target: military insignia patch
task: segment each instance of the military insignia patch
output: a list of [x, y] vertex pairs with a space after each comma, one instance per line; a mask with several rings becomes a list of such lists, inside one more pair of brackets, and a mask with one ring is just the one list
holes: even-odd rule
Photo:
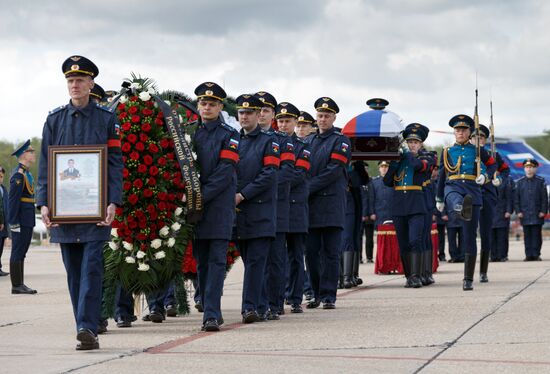
[[303, 121], [304, 119], [303, 115], [302, 117], [301, 115], [299, 118], [298, 116], [298, 121]]
[[294, 146], [293, 143], [288, 143], [287, 141], [287, 148], [292, 151], [294, 150]]
[[282, 108], [284, 109], [281, 109], [281, 113], [283, 114], [287, 113], [287, 109], [286, 108]]
[[115, 132], [118, 137], [120, 134], [120, 126], [119, 124], [115, 124]]
[[310, 157], [311, 152], [308, 150], [304, 149], [303, 152], [303, 157], [307, 159], [308, 158]]
[[327, 103], [323, 103], [322, 106], [322, 108], [328, 108], [329, 105]]
[[209, 90], [208, 90], [204, 92], [206, 93], [205, 94], [208, 96], [213, 96], [213, 91]]
[[18, 185], [21, 184], [21, 180], [17, 179], [19, 180], [16, 180], [16, 184]]
[[249, 107], [249, 103], [247, 102], [243, 102], [242, 105], [242, 107], [247, 108]]
[[326, 97], [325, 97], [321, 99], [324, 101], [327, 102], [331, 99], [330, 98]]
[[341, 146], [342, 153], [343, 152], [347, 152], [347, 151], [349, 147], [349, 145], [347, 143], [343, 142]]
[[229, 146], [229, 147], [233, 149], [237, 149], [239, 144], [239, 142], [238, 141], [234, 139], [230, 139]]
[[208, 87], [213, 87], [214, 85], [214, 83], [209, 82], [204, 84]]
[[79, 70], [80, 67], [78, 67], [80, 66], [75, 64], [71, 66], [71, 70]]
[[272, 142], [272, 148], [273, 152], [279, 152], [279, 147], [280, 147], [278, 143], [274, 142]]

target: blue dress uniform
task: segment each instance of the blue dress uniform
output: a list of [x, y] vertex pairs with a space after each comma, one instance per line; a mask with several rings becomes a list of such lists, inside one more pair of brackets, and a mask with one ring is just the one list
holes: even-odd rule
[[[371, 181], [370, 176], [366, 185], [362, 186], [362, 215], [364, 219], [362, 226], [362, 232], [364, 233], [365, 241], [365, 250], [366, 262], [373, 262], [374, 238], [374, 221], [371, 220], [369, 214], [369, 206], [371, 203], [369, 199], [369, 190], [371, 186], [370, 181]], [[361, 257], [362, 260], [362, 254]]]
[[[280, 146], [280, 166], [277, 172], [277, 208], [276, 237], [272, 242], [267, 261], [263, 292], [258, 311], [263, 319], [278, 320], [280, 314], [284, 313], [284, 296], [288, 256], [286, 244], [286, 238], [289, 231], [290, 197], [291, 181], [295, 174], [295, 163], [294, 144], [291, 139], [286, 133], [271, 129], [269, 132]], [[275, 119], [288, 117], [297, 118], [300, 112], [293, 104], [286, 102], [280, 102], [275, 109]]]
[[[27, 166], [21, 163], [13, 170], [10, 180], [10, 187], [8, 203], [8, 220], [12, 236], [12, 250], [10, 258], [10, 274], [12, 285], [12, 294], [35, 294], [37, 291], [29, 288], [24, 284], [24, 261], [32, 239], [33, 229], [35, 225], [35, 212], [34, 179]], [[26, 151], [35, 151], [30, 149], [30, 139], [19, 148], [12, 155], [19, 158]]]
[[[237, 131], [225, 124], [219, 118], [212, 121], [201, 121], [194, 135], [194, 140], [200, 172], [201, 189], [204, 213], [195, 228], [195, 239], [193, 243], [193, 253], [197, 263], [197, 271], [200, 293], [200, 303], [204, 308], [203, 323], [205, 330], [214, 331], [219, 329], [218, 325], [222, 323], [221, 302], [227, 257], [227, 249], [232, 236], [233, 225], [235, 217], [235, 199], [237, 180], [236, 166], [239, 160], [238, 152], [240, 137]], [[196, 88], [195, 93], [200, 100], [223, 100], [226, 96], [225, 91], [217, 84], [210, 82], [205, 82]]]
[[[376, 229], [386, 221], [392, 220], [391, 200], [393, 196], [393, 188], [386, 186], [383, 182], [383, 177], [377, 176], [372, 179], [369, 185], [368, 192], [368, 199], [369, 203], [368, 208], [368, 215], [370, 216], [374, 214], [376, 215], [375, 226]], [[381, 161], [385, 163], [387, 161]]]
[[[341, 247], [342, 235], [345, 219], [345, 212], [347, 181], [347, 166], [351, 158], [350, 140], [333, 127], [322, 133], [318, 132], [306, 138], [311, 150], [311, 163], [309, 187], [309, 233], [306, 246], [306, 262], [314, 297], [306, 307], [311, 308], [317, 308], [322, 301], [324, 309], [334, 309], [336, 298], [339, 270], [339, 252]], [[317, 111], [330, 111], [336, 113], [340, 110], [335, 102], [326, 96], [317, 100], [315, 104]]]
[[[38, 175], [37, 206], [49, 206], [48, 195], [48, 147], [56, 145], [79, 145], [104, 144], [108, 146], [107, 204], [122, 205], [122, 178], [123, 164], [121, 151], [120, 126], [114, 113], [90, 100], [85, 107], [75, 107], [71, 102], [50, 112], [44, 124]], [[105, 242], [110, 239], [111, 227], [92, 224], [61, 224], [50, 229], [51, 242], [60, 243], [63, 260], [66, 269], [69, 290], [78, 332], [77, 339], [82, 342], [76, 349], [94, 349], [99, 347], [98, 343], [89, 341], [85, 337], [97, 334], [97, 329], [101, 316], [101, 301], [103, 270], [103, 249]], [[62, 69], [67, 78], [76, 75], [87, 75], [95, 78], [98, 73], [97, 67], [89, 60], [81, 56], [72, 56], [64, 62]]]
[[[480, 160], [485, 166], [483, 175], [485, 180], [481, 180], [482, 176], [476, 176], [476, 147], [468, 142], [463, 144], [456, 143], [452, 146], [444, 149], [441, 158], [437, 197], [438, 203], [444, 203], [451, 219], [451, 215], [462, 217], [463, 239], [465, 255], [463, 290], [472, 290], [473, 276], [477, 254], [476, 233], [479, 221], [479, 214], [482, 203], [482, 197], [481, 188], [476, 179], [481, 183], [492, 178], [496, 169], [496, 162], [484, 148], [480, 148]], [[449, 121], [449, 125], [454, 128], [464, 128], [473, 130], [475, 124], [471, 117], [462, 114], [455, 116]]]
[[[420, 153], [416, 155], [408, 151], [403, 151], [400, 161], [392, 161], [388, 170], [383, 179], [386, 186], [392, 186], [394, 190], [392, 200], [392, 215], [395, 228], [405, 275], [407, 279], [405, 286], [415, 288], [422, 287], [421, 276], [422, 265], [421, 261], [424, 244], [424, 237], [425, 217], [427, 209], [422, 185], [425, 179], [425, 173], [430, 167], [428, 160], [420, 159]], [[413, 133], [423, 141], [427, 135], [423, 128], [409, 127], [408, 125], [403, 134], [406, 140]]]
[[[433, 247], [431, 234], [433, 219], [433, 213], [435, 209], [435, 191], [433, 183], [432, 185], [431, 175], [434, 167], [437, 163], [437, 159], [433, 152], [422, 149], [419, 153], [419, 159], [427, 161], [429, 166], [424, 173], [423, 189], [426, 207], [426, 213], [424, 217], [424, 244], [422, 254], [422, 269], [421, 280], [423, 285], [429, 285], [435, 283], [432, 275], [433, 267]], [[426, 135], [429, 130], [425, 128]]]
[[289, 229], [287, 236], [287, 245], [289, 268], [289, 284], [288, 301], [291, 305], [291, 313], [302, 313], [301, 305], [305, 279], [304, 256], [309, 223], [309, 210], [308, 199], [309, 191], [308, 182], [310, 167], [311, 169], [310, 160], [311, 154], [308, 143], [293, 134], [291, 138], [294, 147], [294, 151], [296, 159], [295, 166], [295, 172], [291, 182], [290, 198]]
[[[438, 235], [438, 256], [440, 261], [446, 261], [445, 251], [446, 233], [446, 225], [447, 221], [444, 220], [443, 217], [446, 213], [444, 214], [436, 209], [434, 205], [433, 213], [437, 227]], [[431, 183], [433, 191], [434, 197], [434, 204], [435, 202], [435, 197], [437, 189], [437, 185], [438, 181], [437, 176], [434, 178], [432, 178]], [[435, 172], [438, 173], [438, 167], [436, 164]]]
[[[9, 236], [8, 231], [9, 224], [8, 219], [8, 191], [3, 184], [0, 184], [0, 224], [4, 225], [3, 229], [0, 232], [0, 276], [5, 276], [9, 273], [2, 271], [2, 266], [1, 259], [3, 252], [4, 247], [5, 239]], [[0, 166], [0, 172], [5, 174], [5, 170]]]
[[[511, 177], [507, 176], [502, 176], [502, 182], [497, 188], [497, 201], [493, 218], [492, 227], [491, 254], [491, 261], [499, 262], [500, 261], [506, 261], [508, 255], [508, 251], [510, 222], [510, 217], [514, 210], [513, 203], [514, 183]], [[509, 217], [505, 217], [507, 213]]]
[[[263, 284], [266, 264], [271, 243], [275, 237], [277, 217], [276, 213], [277, 199], [277, 173], [280, 163], [280, 146], [272, 135], [264, 131], [258, 126], [247, 134], [241, 129], [241, 141], [239, 150], [240, 160], [237, 166], [237, 192], [243, 196], [244, 200], [237, 206], [236, 229], [236, 237], [245, 268], [243, 287], [242, 308], [243, 322], [248, 323], [257, 322], [259, 318], [258, 312]], [[261, 102], [256, 98], [249, 95], [242, 95], [237, 98], [237, 106], [239, 110], [244, 109], [260, 110]]]
[[[541, 213], [546, 214], [548, 211], [548, 195], [546, 187], [545, 179], [535, 174], [532, 178], [525, 176], [517, 180], [514, 201], [515, 211], [517, 215], [522, 214], [520, 221], [523, 227], [525, 251], [525, 261], [535, 261], [540, 260], [541, 249], [542, 245], [542, 226], [544, 223], [544, 217], [538, 217]], [[523, 163], [524, 167], [529, 166], [538, 167], [538, 162], [534, 159], [526, 159]]]
[[464, 262], [465, 251], [464, 250], [464, 240], [463, 227], [462, 220], [456, 215], [451, 212], [445, 212], [448, 217], [448, 221], [446, 222], [447, 236], [450, 257], [449, 262], [451, 263]]

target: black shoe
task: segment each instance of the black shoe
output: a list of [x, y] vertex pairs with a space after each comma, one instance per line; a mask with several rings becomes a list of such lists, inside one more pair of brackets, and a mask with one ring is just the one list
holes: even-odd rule
[[224, 324], [224, 320], [222, 315], [217, 321], [219, 326], [220, 326]]
[[469, 291], [473, 290], [473, 284], [472, 280], [465, 279], [464, 281], [463, 279], [463, 291]]
[[279, 314], [276, 312], [269, 310], [271, 311], [267, 312], [267, 319], [271, 321], [272, 320], [280, 320]]
[[304, 296], [306, 301], [310, 301], [313, 297], [313, 294], [309, 293], [305, 293]]
[[308, 304], [306, 306], [307, 309], [314, 309], [319, 307], [320, 306], [320, 302], [315, 300], [313, 297]]
[[78, 332], [76, 338], [79, 342], [76, 347], [76, 350], [90, 350], [99, 349], [99, 344], [97, 336], [95, 336], [91, 330], [82, 328]]
[[98, 335], [101, 334], [105, 334], [108, 330], [107, 331], [108, 322], [107, 320], [103, 320], [99, 323], [97, 331]]
[[540, 256], [536, 256], [535, 259], [535, 261], [542, 261], [542, 258]]
[[428, 286], [435, 283], [435, 281], [432, 275], [430, 274], [428, 275], [424, 275], [426, 276], [422, 277], [422, 285], [424, 286]]
[[446, 256], [444, 255], [439, 255], [438, 258], [440, 262], [446, 262], [447, 260], [446, 261]]
[[176, 305], [170, 304], [172, 305], [169, 305], [165, 306], [166, 315], [169, 317], [176, 317], [177, 315], [177, 309]]
[[486, 273], [480, 273], [480, 281], [481, 283], [485, 283], [489, 282], [488, 278]]
[[196, 308], [198, 312], [203, 313], [204, 311], [204, 309], [201, 302], [197, 302], [195, 305], [195, 309]]
[[463, 202], [463, 206], [460, 214], [461, 218], [465, 221], [471, 221], [473, 212], [473, 199], [471, 195], [467, 194], [464, 197]]
[[248, 324], [261, 321], [260, 320], [260, 318], [257, 312], [255, 311], [245, 311], [242, 315], [242, 322], [246, 324]]
[[10, 274], [8, 272], [4, 272], [1, 268], [0, 270], [0, 276], [6, 276]]
[[264, 312], [266, 313], [258, 313], [258, 322], [268, 322], [269, 320], [268, 316], [268, 312]]
[[22, 285], [12, 287], [11, 293], [14, 294], [37, 294], [37, 291], [26, 286], [27, 285], [22, 284]]
[[292, 303], [290, 312], [293, 313], [303, 313], [303, 310], [300, 304], [293, 304]]
[[363, 280], [361, 278], [357, 277], [355, 278], [356, 282], [356, 283], [358, 286], [363, 284]]
[[335, 303], [331, 302], [324, 302], [323, 305], [322, 309], [335, 309], [336, 307], [335, 308]]
[[211, 318], [207, 320], [206, 320], [203, 325], [201, 329], [202, 331], [211, 332], [220, 331], [220, 327], [218, 322], [215, 318]]
[[354, 287], [351, 276], [345, 276], [344, 279], [343, 283], [343, 287], [347, 289]]
[[165, 318], [165, 317], [162, 312], [156, 311], [152, 311], [149, 315], [149, 320], [154, 323], [162, 323]]
[[421, 278], [417, 276], [412, 276], [407, 279], [407, 284], [406, 282], [405, 288], [421, 288], [423, 284], [422, 283]]
[[373, 263], [374, 262], [372, 258], [368, 259], [367, 258], [367, 263]]
[[130, 320], [124, 319], [120, 317], [116, 319], [116, 326], [119, 328], [127, 328], [132, 326], [132, 322]]
[[150, 316], [150, 314], [147, 314], [142, 317], [142, 321], [149, 322], [147, 321], [151, 321]]

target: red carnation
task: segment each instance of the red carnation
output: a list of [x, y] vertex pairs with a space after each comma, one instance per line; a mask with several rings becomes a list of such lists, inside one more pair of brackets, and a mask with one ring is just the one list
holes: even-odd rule
[[130, 97], [130, 101], [134, 102], [138, 100], [138, 96], [133, 95], [135, 96]]
[[131, 123], [127, 122], [125, 122], [124, 124], [123, 122], [122, 129], [124, 131], [129, 131], [131, 128]]
[[128, 201], [133, 205], [135, 205], [138, 201], [138, 196], [136, 194], [132, 194], [128, 197]]
[[126, 178], [128, 177], [129, 173], [128, 169], [126, 168], [124, 168], [123, 171], [123, 177]]
[[142, 131], [147, 132], [147, 133], [151, 131], [151, 129], [152, 129], [150, 124], [148, 123], [144, 123], [141, 127]]
[[167, 162], [165, 158], [164, 157], [160, 157], [157, 162], [160, 166], [165, 166]]
[[171, 160], [174, 160], [175, 156], [176, 155], [172, 152], [171, 152], [167, 154], [166, 157]]
[[159, 149], [157, 145], [153, 143], [150, 143], [148, 147], [148, 149], [150, 153], [154, 154], [158, 153]]
[[136, 236], [136, 240], [137, 239], [141, 241], [143, 241], [147, 239], [147, 238], [146, 234], [140, 233]]
[[164, 115], [162, 111], [159, 111], [158, 115], [157, 113], [157, 118], [164, 118]]
[[134, 216], [130, 215], [128, 215], [127, 220], [129, 223], [134, 222], [135, 220]]
[[143, 191], [143, 195], [145, 198], [149, 198], [153, 196], [153, 191], [147, 188]]
[[121, 207], [117, 207], [116, 210], [116, 215], [120, 215], [119, 216], [123, 214], [123, 208]]
[[149, 108], [152, 108], [154, 106], [154, 102], [151, 100], [146, 102], [145, 101], [145, 106]]
[[131, 147], [129, 143], [124, 143], [121, 148], [124, 153], [128, 153], [131, 149]]
[[160, 146], [165, 149], [166, 148], [168, 148], [170, 143], [168, 139], [161, 139], [160, 142]]
[[147, 172], [147, 166], [143, 164], [140, 164], [137, 169], [137, 170], [139, 173], [143, 173]]
[[162, 201], [158, 203], [158, 207], [160, 211], [165, 211], [166, 209], [166, 203]]
[[146, 143], [149, 138], [146, 134], [140, 133], [139, 138], [140, 136], [140, 141]]
[[139, 153], [138, 153], [134, 151], [135, 152], [131, 152], [130, 154], [130, 158], [133, 160], [138, 160], [139, 158]]
[[126, 191], [128, 191], [131, 187], [132, 186], [130, 182], [127, 181], [123, 183], [123, 189]]
[[133, 186], [139, 189], [143, 187], [143, 183], [141, 179], [136, 179], [135, 181], [134, 179]]
[[147, 222], [145, 221], [141, 221], [139, 222], [139, 226], [141, 229], [145, 229], [147, 226]]
[[166, 180], [170, 180], [171, 178], [171, 176], [169, 172], [165, 171], [164, 173], [163, 171], [163, 178]]
[[153, 158], [149, 155], [145, 155], [143, 158], [145, 164], [147, 165], [151, 165], [153, 162]]
[[151, 186], [155, 186], [157, 183], [156, 179], [151, 177], [148, 180], [147, 184]]
[[149, 170], [150, 175], [152, 176], [156, 176], [158, 173], [159, 172], [158, 167], [157, 167], [153, 165]]
[[173, 201], [175, 198], [175, 194], [171, 193], [169, 193], [167, 197], [167, 198], [169, 201]]
[[127, 136], [127, 140], [131, 143], [133, 144], [136, 143], [137, 139], [138, 139], [136, 135], [134, 134], [130, 134]]
[[144, 143], [140, 142], [137, 142], [135, 146], [136, 150], [140, 151], [140, 152], [144, 150], [145, 148], [145, 147]]
[[137, 123], [140, 122], [141, 118], [139, 115], [133, 115], [131, 118], [131, 122], [133, 123]]
[[139, 111], [138, 110], [137, 106], [131, 106], [128, 110], [129, 113], [131, 114], [135, 114]]
[[166, 200], [167, 196], [168, 195], [164, 192], [159, 192], [157, 196], [158, 196], [159, 200], [164, 201]]
[[137, 228], [138, 224], [138, 223], [134, 221], [134, 222], [129, 223], [129, 228], [133, 229]]
[[129, 115], [125, 112], [121, 112], [119, 115], [119, 119], [121, 119], [121, 120], [127, 117]]
[[148, 108], [145, 108], [142, 110], [142, 114], [145, 116], [150, 116], [154, 113], [153, 112], [152, 110]]
[[155, 124], [159, 126], [163, 126], [164, 122], [161, 118], [157, 118], [156, 120], [155, 118]]
[[117, 110], [120, 111], [124, 111], [124, 110], [126, 107], [127, 106], [123, 103], [119, 103], [117, 107]]

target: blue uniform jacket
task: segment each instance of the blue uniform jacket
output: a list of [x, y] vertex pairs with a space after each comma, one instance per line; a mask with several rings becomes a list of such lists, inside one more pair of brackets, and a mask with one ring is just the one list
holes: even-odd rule
[[[85, 108], [76, 108], [70, 103], [54, 110], [47, 117], [43, 130], [38, 175], [37, 197], [36, 206], [48, 206], [47, 190], [48, 186], [48, 147], [54, 145], [89, 145], [104, 144], [108, 146], [108, 171], [107, 182], [108, 188], [107, 204], [122, 205], [122, 173], [124, 168], [120, 146], [120, 126], [114, 113], [98, 104], [91, 101]], [[110, 240], [110, 227], [104, 227], [93, 224], [63, 224], [51, 229], [51, 242], [70, 243]]]
[[497, 200], [494, 213], [493, 220], [492, 228], [505, 228], [509, 227], [510, 222], [510, 218], [506, 219], [504, 216], [506, 212], [512, 214], [514, 210], [513, 207], [513, 200], [514, 184], [513, 180], [509, 177], [504, 177], [500, 186], [497, 187]]
[[289, 227], [289, 232], [294, 233], [307, 233], [309, 225], [309, 209], [308, 200], [309, 190], [308, 183], [310, 167], [310, 157], [311, 153], [309, 149], [309, 144], [294, 134], [291, 138], [294, 145], [294, 152], [296, 160], [294, 167], [294, 173], [291, 181], [290, 198]]
[[237, 192], [243, 194], [244, 200], [237, 207], [237, 219], [236, 236], [238, 240], [250, 239], [264, 237], [275, 237], [276, 230], [277, 180], [277, 172], [280, 162], [280, 146], [274, 137], [257, 126], [255, 130], [245, 135], [242, 129], [239, 151], [240, 160], [237, 166], [238, 181], [237, 186]]
[[280, 146], [280, 166], [277, 172], [277, 213], [276, 232], [289, 232], [290, 195], [291, 183], [295, 173], [294, 165], [296, 158], [294, 151], [294, 144], [291, 138], [284, 132], [271, 130], [272, 134]]
[[383, 222], [392, 220], [392, 210], [391, 203], [394, 193], [393, 188], [386, 186], [383, 182], [383, 178], [379, 176], [373, 178], [369, 184], [368, 193], [368, 215], [376, 214], [375, 226], [383, 224]]
[[394, 193], [391, 202], [393, 216], [404, 216], [418, 214], [424, 214], [427, 212], [426, 201], [423, 190], [423, 183], [425, 180], [426, 171], [430, 169], [430, 165], [428, 159], [421, 159], [421, 154], [415, 155], [410, 152], [404, 152], [399, 161], [391, 161], [387, 174], [383, 178], [385, 186], [394, 187]]
[[35, 209], [34, 182], [31, 174], [26, 167], [21, 164], [13, 170], [10, 180], [10, 185], [8, 209], [8, 220], [10, 225], [18, 225], [26, 227], [35, 227]]
[[0, 238], [4, 238], [9, 236], [9, 232], [8, 227], [9, 226], [8, 215], [9, 208], [8, 207], [9, 195], [7, 189], [3, 186], [5, 185], [0, 185], [0, 190], [1, 188], [3, 193], [2, 196], [1, 195], [2, 199], [1, 207], [2, 209], [0, 213], [0, 224], [4, 224], [4, 228], [0, 231]]
[[238, 150], [240, 137], [237, 131], [219, 120], [209, 122], [200, 123], [194, 135], [197, 157], [200, 173], [201, 190], [204, 207], [202, 218], [195, 227], [195, 235], [197, 239], [214, 239], [231, 240], [233, 225], [235, 218], [235, 198], [237, 182], [236, 166], [239, 160]]
[[350, 141], [334, 127], [325, 132], [313, 134], [307, 138], [311, 152], [311, 167], [310, 171], [311, 177], [309, 185], [309, 228], [334, 227], [344, 228], [345, 212], [347, 181], [347, 165], [350, 161], [351, 156]]
[[434, 166], [437, 164], [437, 160], [433, 154], [424, 150], [420, 150], [418, 158], [421, 160], [425, 160], [428, 166], [424, 172], [423, 188], [427, 213], [432, 214], [435, 209], [435, 190], [431, 177]]
[[[476, 147], [471, 143], [461, 144], [455, 143], [453, 146], [445, 148], [442, 152], [439, 171], [439, 178], [437, 196], [437, 200], [444, 202], [445, 196], [452, 192], [457, 192], [463, 195], [470, 194], [473, 198], [473, 205], [482, 205], [482, 195], [480, 186], [475, 183], [476, 173], [477, 173], [475, 160], [476, 156]], [[491, 180], [496, 170], [496, 162], [484, 148], [480, 148], [480, 161], [485, 165], [486, 179]]]
[[539, 219], [538, 214], [541, 212], [546, 214], [548, 210], [548, 196], [544, 177], [536, 175], [530, 179], [525, 176], [517, 180], [514, 198], [514, 205], [516, 214], [522, 213], [524, 217], [520, 219], [522, 225], [540, 225], [544, 224], [544, 217]]

